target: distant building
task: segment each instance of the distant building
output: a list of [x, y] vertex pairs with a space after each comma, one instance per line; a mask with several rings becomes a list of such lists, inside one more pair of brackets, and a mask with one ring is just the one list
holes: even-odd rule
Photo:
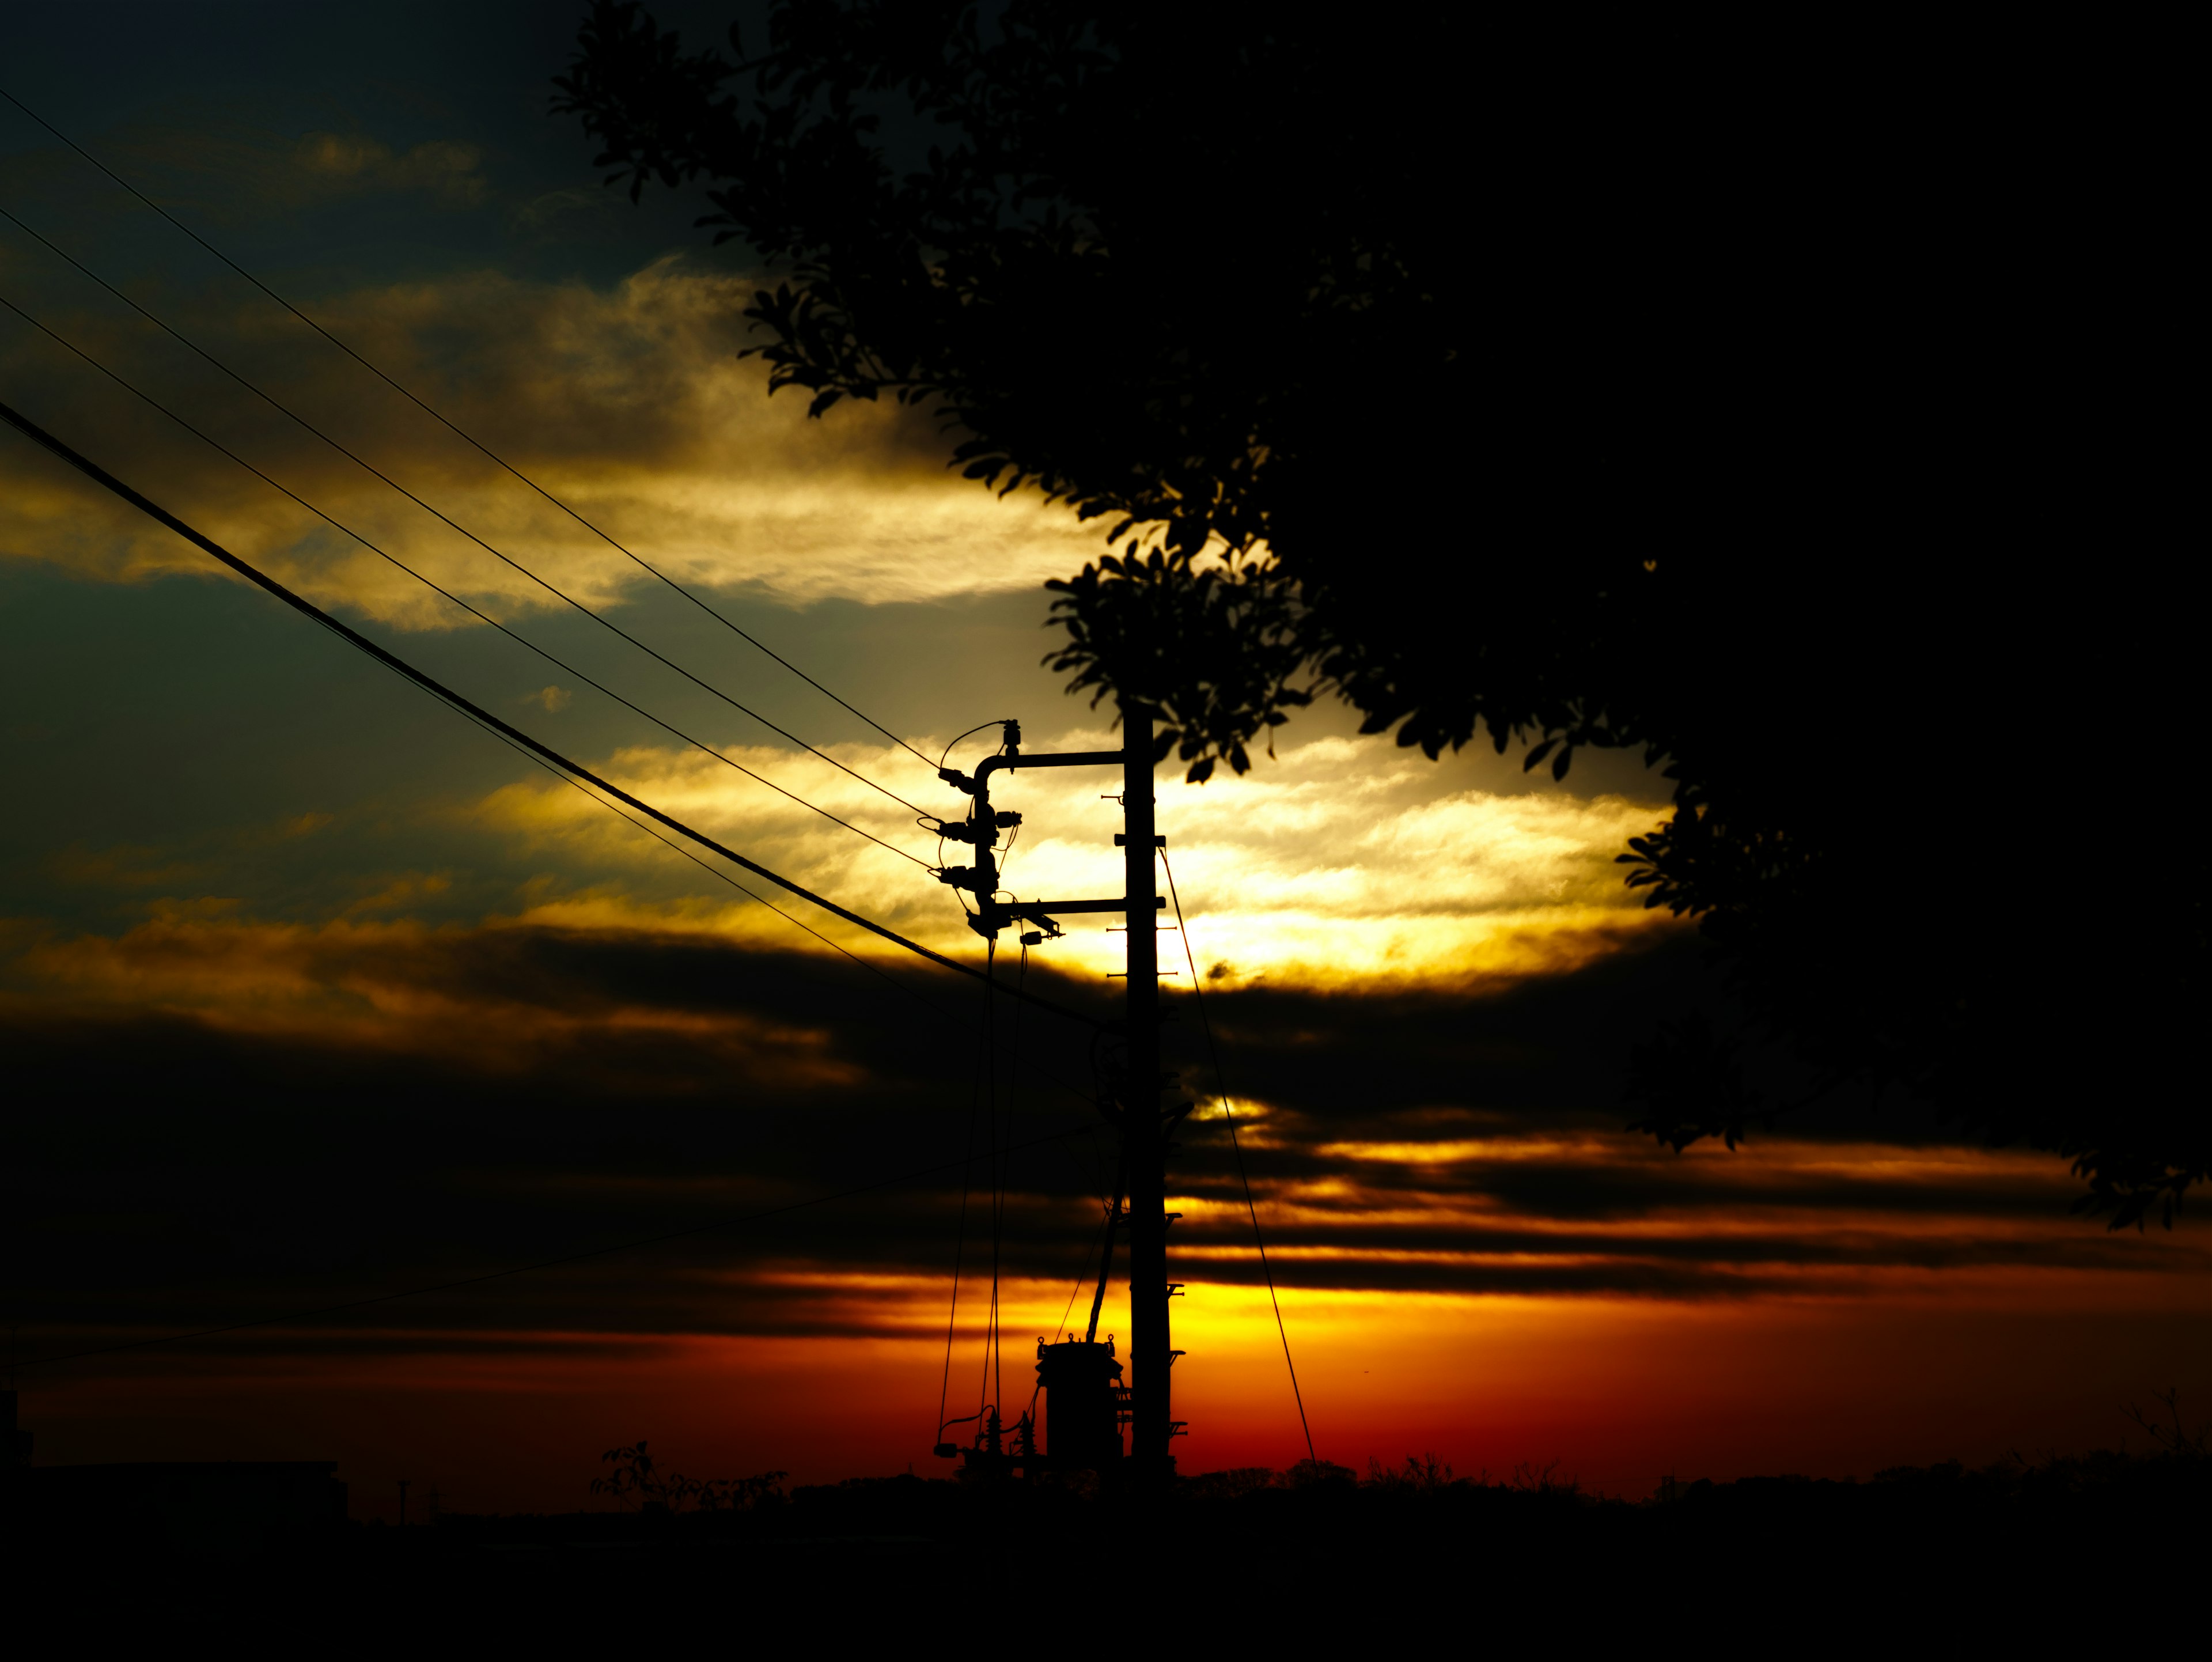
[[0, 1391], [0, 1495], [21, 1538], [52, 1546], [91, 1545], [227, 1555], [301, 1545], [343, 1529], [347, 1519], [347, 1486], [335, 1478], [336, 1462], [131, 1463], [38, 1467], [31, 1464], [32, 1434], [17, 1427], [18, 1393]]

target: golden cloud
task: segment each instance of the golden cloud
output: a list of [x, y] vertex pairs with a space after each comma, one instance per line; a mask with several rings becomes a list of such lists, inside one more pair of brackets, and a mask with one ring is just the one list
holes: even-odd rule
[[[479, 273], [343, 294], [313, 308], [332, 331], [646, 560], [687, 585], [752, 588], [798, 605], [836, 597], [881, 603], [1035, 587], [1098, 551], [1098, 531], [1030, 496], [1004, 500], [947, 472], [933, 418], [890, 405], [849, 404], [811, 422], [799, 395], [768, 398], [760, 362], [742, 358], [746, 280], [692, 269], [672, 256], [608, 289]], [[232, 304], [171, 295], [149, 302], [194, 339], [483, 540], [594, 608], [613, 606], [653, 579], [637, 565], [258, 296]], [[455, 607], [164, 420], [27, 327], [11, 326], [0, 350], [18, 407], [218, 540], [313, 597], [412, 630], [477, 626]], [[0, 271], [47, 322], [345, 525], [488, 611], [514, 616], [561, 606], [541, 587], [114, 306], [103, 304], [41, 251], [0, 246]], [[0, 549], [113, 581], [211, 569], [204, 556], [27, 446], [0, 447]]]
[[[311, 927], [241, 919], [229, 902], [159, 904], [152, 919], [116, 937], [33, 935], [14, 959], [13, 975], [36, 988], [30, 995], [0, 995], [0, 1006], [121, 1009], [188, 1018], [222, 1032], [437, 1058], [474, 1074], [522, 1074], [544, 1066], [549, 1047], [583, 1047], [612, 1039], [679, 1038], [696, 1050], [718, 1055], [751, 1080], [801, 1086], [851, 1083], [862, 1071], [839, 1057], [830, 1031], [775, 1021], [742, 1010], [688, 1011], [611, 995], [549, 1004], [528, 989], [482, 984], [440, 971], [444, 956], [477, 932], [356, 916]], [[395, 881], [392, 892], [353, 911], [406, 903], [431, 879]]]
[[[1670, 927], [1625, 888], [1613, 858], [1627, 837], [1649, 828], [1661, 811], [1656, 803], [1546, 792], [1502, 794], [1465, 783], [1480, 762], [1432, 764], [1380, 738], [1328, 739], [1285, 748], [1266, 770], [1197, 786], [1164, 780], [1156, 787], [1198, 972], [1209, 985], [1280, 984], [1389, 991], [1563, 971]], [[700, 752], [640, 746], [605, 759], [599, 770], [637, 795], [804, 885], [955, 956], [979, 953], [954, 894], [925, 871]], [[475, 805], [474, 816], [572, 871], [580, 866], [610, 875], [584, 886], [550, 883], [531, 898], [527, 920], [575, 927], [668, 927], [725, 932], [804, 950], [808, 939], [757, 908], [700, 889], [691, 899], [643, 903], [621, 875], [680, 859], [572, 788], [550, 781], [508, 785]], [[994, 800], [1026, 816], [1002, 867], [1012, 891], [1029, 899], [1107, 898], [1120, 892], [1119, 814], [1099, 794], [1118, 779], [1057, 769], [1001, 776]], [[904, 810], [823, 761], [768, 748], [731, 748], [726, 756], [914, 856], [934, 863], [941, 852]], [[1070, 916], [1066, 938], [1042, 949], [1056, 969], [1104, 977], [1122, 969], [1125, 947], [1104, 918]], [[957, 815], [958, 805], [902, 751], [848, 745], [830, 752], [849, 767]], [[733, 874], [852, 948], [874, 957], [892, 949], [740, 872]], [[1036, 751], [1106, 747], [1112, 735], [1083, 728], [1036, 740]], [[1162, 962], [1188, 983], [1192, 963], [1166, 941]]]

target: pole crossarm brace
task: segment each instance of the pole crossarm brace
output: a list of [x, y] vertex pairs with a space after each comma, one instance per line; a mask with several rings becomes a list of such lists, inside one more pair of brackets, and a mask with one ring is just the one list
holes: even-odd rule
[[1121, 766], [1126, 759], [1123, 751], [1111, 751], [1027, 754], [1014, 751], [1004, 756], [988, 758], [978, 767], [978, 778], [999, 765], [1012, 770], [1028, 767]]
[[978, 765], [972, 777], [949, 768], [940, 770], [939, 776], [943, 781], [969, 794], [988, 795], [988, 777], [993, 772], [1003, 769], [1011, 770], [1026, 767], [1122, 766], [1126, 758], [1122, 751], [1047, 753], [1024, 755], [1014, 748], [1003, 754], [988, 758]]
[[[995, 909], [1011, 917], [1036, 917], [1045, 913], [1123, 913], [1130, 908], [1131, 902], [1125, 898], [994, 903]], [[1166, 903], [1164, 897], [1154, 897], [1155, 909], [1164, 909]]]

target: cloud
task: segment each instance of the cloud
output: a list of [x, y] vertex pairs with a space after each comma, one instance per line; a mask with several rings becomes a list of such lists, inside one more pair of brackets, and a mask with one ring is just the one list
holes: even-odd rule
[[[848, 404], [815, 423], [794, 394], [769, 399], [760, 361], [741, 358], [748, 283], [669, 258], [608, 289], [477, 272], [336, 295], [311, 308], [335, 332], [656, 568], [706, 590], [746, 590], [801, 606], [830, 599], [908, 602], [1036, 587], [1099, 551], [1098, 531], [1028, 496], [1003, 500], [944, 469], [946, 443], [925, 414], [890, 404]], [[148, 289], [142, 297], [188, 335], [477, 535], [592, 606], [612, 606], [653, 580], [647, 572], [258, 297]], [[0, 352], [19, 406], [223, 544], [315, 598], [411, 630], [477, 627], [455, 607], [145, 409], [27, 328], [11, 326]], [[86, 350], [150, 389], [336, 519], [446, 586], [505, 617], [560, 609], [561, 601], [131, 319], [12, 246], [0, 263], [27, 305]], [[112, 581], [212, 569], [198, 551], [22, 445], [0, 449], [0, 549]], [[316, 154], [336, 177], [366, 178], [406, 161], [333, 143]], [[459, 174], [442, 151], [409, 167]]]
[[473, 206], [485, 199], [490, 189], [479, 171], [482, 153], [473, 145], [449, 141], [422, 142], [398, 154], [382, 143], [364, 136], [316, 131], [301, 136], [292, 151], [295, 166], [333, 191], [421, 192], [453, 206]]
[[16, 959], [15, 973], [38, 987], [33, 998], [82, 1010], [134, 1010], [193, 1020], [211, 1031], [351, 1050], [404, 1054], [473, 1075], [536, 1073], [550, 1047], [569, 1052], [576, 1065], [600, 1077], [635, 1061], [637, 1050], [682, 1034], [701, 1056], [769, 1081], [849, 1080], [852, 1066], [829, 1055], [827, 1028], [786, 1026], [720, 1000], [701, 1008], [623, 998], [574, 981], [549, 1003], [558, 982], [530, 972], [493, 932], [428, 928], [409, 920], [376, 921], [375, 913], [406, 909], [445, 884], [435, 873], [402, 879], [348, 908], [348, 917], [315, 928], [240, 920], [223, 909], [173, 907], [119, 936], [38, 940]]
[[[173, 121], [130, 121], [94, 137], [93, 146], [152, 196], [189, 217], [233, 225], [373, 196], [410, 196], [441, 209], [463, 210], [482, 205], [492, 194], [477, 146], [454, 139], [426, 139], [400, 149], [356, 127], [349, 131], [281, 129], [241, 119], [234, 112], [185, 98], [171, 101]], [[33, 201], [46, 221], [78, 222], [89, 197], [111, 213], [118, 204], [103, 198], [82, 161], [58, 145], [20, 155], [12, 164], [20, 201]]]
[[[1196, 786], [1161, 780], [1158, 811], [1200, 972], [1215, 989], [1273, 978], [1300, 985], [1382, 989], [1556, 973], [1678, 926], [1643, 909], [1613, 860], [1623, 843], [1661, 817], [1656, 801], [1450, 788], [1451, 775], [1382, 738], [1366, 737], [1287, 745], [1266, 769]], [[953, 894], [918, 868], [699, 752], [640, 746], [592, 763], [607, 778], [788, 876], [944, 951], [971, 954], [975, 945]], [[676, 857], [570, 787], [550, 780], [505, 786], [472, 810], [482, 824], [596, 878], [590, 891], [547, 891], [527, 914], [543, 922], [684, 924], [771, 941], [789, 927], [695, 882], [685, 902], [635, 904], [608, 875], [665, 868]], [[1097, 898], [1119, 892], [1118, 813], [1100, 798], [1100, 778], [1079, 770], [1032, 770], [1000, 776], [994, 801], [1026, 816], [1002, 864], [1008, 886], [1029, 898]], [[941, 851], [900, 805], [819, 759], [762, 746], [730, 748], [727, 757], [897, 848], [934, 864]], [[1104, 920], [1069, 915], [1067, 936], [1039, 952], [1060, 970], [1102, 980], [1124, 966], [1124, 943]], [[892, 746], [844, 746], [830, 752], [856, 772], [917, 794], [925, 806], [957, 816], [961, 802]], [[1032, 735], [1031, 751], [1110, 747], [1113, 734], [1083, 728]], [[852, 950], [878, 956], [882, 942], [790, 902]], [[1190, 967], [1171, 940], [1163, 964], [1187, 980]]]
[[553, 234], [562, 222], [583, 216], [599, 216], [619, 211], [629, 205], [623, 195], [598, 186], [565, 188], [540, 193], [511, 210], [508, 222], [517, 229], [544, 236]]
[[[406, 1310], [407, 1344], [435, 1348], [438, 1331], [908, 1335], [938, 1324], [973, 1113], [977, 1004], [942, 977], [906, 998], [854, 966], [698, 938], [512, 926], [441, 930], [360, 922], [301, 930], [201, 916], [170, 920], [112, 941], [43, 941], [18, 959], [40, 989], [0, 999], [0, 1034], [10, 1049], [29, 1324], [189, 1324], [372, 1282], [430, 1246], [443, 1266], [510, 1263], [772, 1211], [768, 1221]], [[1695, 979], [1695, 956], [1663, 947], [1473, 996], [1346, 995], [1257, 987], [1222, 994], [1214, 1017], [1248, 1116], [1245, 1159], [1278, 1282], [1292, 1293], [1662, 1301], [1889, 1296], [1937, 1274], [2202, 1284], [2212, 1263], [2195, 1234], [2112, 1237], [2064, 1212], [2071, 1186], [2061, 1161], [1963, 1148], [1867, 1117], [1835, 1135], [1802, 1131], [1679, 1156], [1620, 1131], [1619, 1060], [1642, 1026]], [[1003, 1222], [1010, 1310], [1048, 1323], [1089, 1260], [1112, 1140], [1086, 1100], [1084, 1036], [1033, 1019], [996, 1101], [1012, 1116]], [[1237, 1166], [1210, 1106], [1181, 1133], [1170, 1180], [1179, 1280], [1233, 1290], [1258, 1280]], [[173, 1290], [129, 1271], [159, 1241], [181, 1281]], [[781, 1208], [876, 1184], [859, 1203]], [[1173, 1032], [1179, 1066], [1203, 1061]]]

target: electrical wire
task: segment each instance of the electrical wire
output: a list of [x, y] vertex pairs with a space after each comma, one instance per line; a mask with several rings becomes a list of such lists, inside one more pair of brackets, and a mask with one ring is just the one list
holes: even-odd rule
[[971, 1079], [970, 1114], [963, 1160], [963, 1187], [956, 1233], [956, 1252], [949, 1311], [945, 1354], [940, 1391], [939, 1418], [936, 1441], [941, 1441], [945, 1426], [980, 1416], [981, 1409], [980, 1403], [977, 1415], [951, 1422], [945, 1419], [961, 1277], [964, 1263], [965, 1221], [972, 1190], [972, 1176], [975, 1128], [980, 1113], [983, 1071], [988, 1054], [988, 1027], [984, 1028], [984, 1049], [978, 1056], [976, 1069]]
[[[962, 1161], [947, 1160], [848, 1189], [750, 1213], [477, 1275], [270, 1317], [90, 1348], [18, 1363], [18, 1367], [51, 1366], [123, 1351], [181, 1342], [332, 1315], [405, 1299], [452, 1291], [757, 1222], [893, 1187], [951, 1169]], [[1082, 1125], [1034, 1139], [1038, 1145], [1083, 1135], [1095, 1128]]]
[[[999, 1156], [997, 1185], [1000, 1196], [999, 1211], [1002, 1227], [1007, 1211], [1006, 1196], [1011, 1192], [1012, 1141], [1015, 1133], [1018, 1101], [1015, 1092], [1014, 1068], [1018, 1067], [1021, 1047], [1021, 992], [1025, 989], [1028, 947], [1024, 940], [1020, 944], [1012, 1030], [1008, 1049], [1011, 1063], [1006, 1081], [1005, 1125], [1002, 1141], [1005, 1151]], [[1000, 1368], [1000, 1390], [1003, 1397], [1003, 1376], [999, 1348], [1003, 1340], [1002, 1325], [994, 1325], [994, 1367]], [[994, 1306], [997, 1300], [994, 1268]], [[995, 1082], [995, 1051], [994, 1071]]]
[[[924, 994], [763, 897], [642, 820], [623, 812], [620, 807], [597, 795], [582, 784], [499, 732], [483, 728], [489, 734], [615, 817], [637, 828], [708, 874], [811, 935], [908, 996], [916, 1000], [943, 1021], [948, 1014]], [[1092, 1106], [1095, 1100], [1079, 1087], [1018, 1056], [1015, 1061]]]
[[242, 375], [4, 208], [0, 208], [0, 219], [3, 217], [230, 379], [356, 465], [569, 606], [720, 701], [920, 816], [927, 811], [801, 739], [689, 671], [464, 527]]
[[985, 1083], [985, 1105], [987, 1170], [990, 1182], [991, 1278], [982, 1361], [982, 1377], [979, 1394], [979, 1413], [985, 1400], [1000, 1401], [1000, 1394], [992, 1389], [993, 1365], [997, 1348], [999, 1317], [1000, 1227], [1001, 1220], [998, 1166], [998, 1135], [995, 1068], [991, 1065], [992, 1047], [995, 1036], [995, 985], [993, 972], [995, 958], [995, 936], [987, 939], [984, 1030], [987, 1037], [981, 1057]]
[[145, 194], [11, 93], [0, 87], [0, 95], [102, 174], [337, 349], [541, 497], [800, 679], [926, 764], [927, 758], [906, 740], [879, 724], [726, 617], [691, 591], [663, 573], [440, 412]]
[[[219, 1328], [143, 1341], [86, 1352], [72, 1353], [63, 1356], [33, 1360], [29, 1366], [75, 1360], [83, 1356], [107, 1354], [109, 1350], [130, 1348], [166, 1343], [236, 1331], [249, 1328], [305, 1318], [310, 1317], [416, 1295], [419, 1294], [447, 1290], [482, 1282], [577, 1261], [587, 1257], [627, 1250], [630, 1247], [654, 1244], [659, 1241], [679, 1238], [682, 1234], [699, 1233], [702, 1230], [727, 1227], [763, 1217], [778, 1215], [781, 1211], [796, 1210], [801, 1208], [846, 1197], [849, 1195], [870, 1191], [863, 1189], [799, 1202], [793, 1206], [732, 1221], [729, 1226], [717, 1225], [701, 1226], [701, 1229], [652, 1238], [645, 1241], [628, 1243], [566, 1257], [500, 1271], [461, 1282], [446, 1283], [388, 1294], [337, 1306], [328, 1306], [314, 1311], [301, 1312]], [[809, 934], [906, 995], [919, 1001], [941, 1018], [945, 1014], [922, 994], [877, 965], [854, 953], [840, 943], [746, 887], [727, 874], [707, 863], [688, 849], [675, 843], [651, 826], [623, 813], [618, 807], [595, 795], [579, 782], [562, 774], [550, 764], [495, 730], [486, 728], [494, 736], [581, 794], [588, 800], [655, 838], [677, 853], [785, 920]], [[1077, 1087], [1018, 1056], [1012, 1059], [1018, 1065], [1028, 1065], [1042, 1077], [1090, 1105], [1090, 1098]], [[1065, 1147], [1073, 1147], [1067, 1140], [1079, 1135], [1097, 1135], [1097, 1125], [1086, 1125], [1035, 1140], [1038, 1143], [1059, 1141]], [[961, 1163], [968, 1169], [972, 1169], [973, 1115], [971, 1108], [970, 1152]], [[945, 1169], [953, 1162], [947, 1162], [945, 1166], [931, 1168], [921, 1172], [906, 1174], [910, 1177], [930, 1174], [935, 1171]], [[964, 1215], [968, 1192], [963, 1181], [962, 1216], [964, 1233]], [[956, 1263], [956, 1300], [957, 1296], [957, 1266]], [[872, 1188], [884, 1186], [878, 1184], [868, 1186]], [[905, 1179], [892, 1179], [893, 1183]], [[427, 691], [417, 686], [417, 691]]]
[[[927, 1000], [885, 971], [860, 958], [839, 943], [752, 892], [727, 874], [708, 864], [649, 825], [633, 819], [613, 804], [592, 794], [579, 779], [562, 774], [546, 756], [535, 753], [543, 748], [517, 732], [448, 692], [425, 677], [407, 672], [407, 667], [379, 649], [373, 649], [373, 654], [399, 673], [419, 690], [459, 709], [465, 716], [542, 767], [561, 777], [567, 782], [611, 813], [645, 831], [650, 835], [751, 898], [768, 907], [770, 910], [813, 935], [884, 979], [898, 989], [928, 1003]], [[59, 1357], [36, 1359], [30, 1366], [44, 1362], [59, 1362], [77, 1359], [81, 1357], [106, 1354], [110, 1351], [138, 1348], [144, 1345], [172, 1342], [195, 1338], [205, 1337], [281, 1322], [308, 1318], [314, 1316], [329, 1314], [397, 1299], [477, 1284], [481, 1282], [533, 1269], [549, 1268], [637, 1246], [648, 1245], [712, 1229], [780, 1215], [783, 1212], [798, 1209], [801, 1206], [820, 1203], [825, 1200], [841, 1198], [847, 1195], [867, 1192], [872, 1189], [885, 1186], [881, 1184], [847, 1191], [836, 1196], [820, 1197], [817, 1201], [799, 1202], [792, 1207], [779, 1208], [730, 1221], [730, 1225], [718, 1224], [700, 1226], [694, 1229], [675, 1232], [646, 1239], [592, 1251], [505, 1270], [492, 1272], [484, 1275], [407, 1290], [337, 1306], [320, 1307], [315, 1310], [240, 1324], [235, 1324], [216, 1329], [202, 1330], [153, 1340], [131, 1342], [122, 1345], [101, 1348], [90, 1351], [73, 1353]], [[3, 405], [0, 405], [0, 417], [40, 441], [46, 447], [76, 465], [113, 489], [138, 506], [189, 537], [221, 557], [222, 554], [189, 528], [164, 514], [143, 499], [134, 499], [135, 493], [127, 493], [127, 487], [119, 487], [119, 483], [101, 477], [89, 464], [29, 423], [15, 411]], [[358, 636], [335, 620], [313, 612], [312, 608], [305, 608], [305, 603], [300, 603], [304, 609], [309, 609], [317, 620], [356, 645], [363, 644]], [[935, 1171], [946, 1169], [951, 1164], [962, 1164], [965, 1169], [972, 1171], [973, 1155], [973, 1111], [971, 1107], [971, 1123], [969, 1151], [959, 1162], [947, 1162], [941, 1166], [927, 1168], [922, 1172], [907, 1174], [910, 1176], [926, 1175]], [[244, 569], [244, 573], [283, 598], [288, 598], [287, 593], [246, 567], [244, 562], [235, 560], [234, 557], [225, 562]], [[990, 1066], [993, 1042], [990, 1027], [988, 1021], [982, 1031], [984, 1042], [983, 1062], [987, 1077], [995, 1074]], [[1072, 1131], [1056, 1134], [1057, 1138], [1062, 1139], [1084, 1132], [1095, 1133], [1096, 1127], [1085, 1126]], [[964, 1240], [964, 1219], [968, 1193], [967, 1184], [963, 1181], [961, 1233]], [[1085, 1094], [1066, 1081], [1054, 1081], [1074, 1095], [1080, 1097]], [[582, 770], [575, 770], [605, 789], [612, 789]], [[956, 1257], [955, 1288], [954, 1292], [956, 1317], [958, 1274], [958, 1264]], [[987, 982], [987, 996], [991, 996], [994, 1004], [994, 991]], [[1046, 1137], [1034, 1140], [1038, 1142], [1054, 1141], [1056, 1137]], [[1023, 989], [1017, 989], [1018, 1001], [1025, 997]], [[1016, 1056], [1014, 1062], [1019, 1066], [1025, 1059]], [[948, 1368], [951, 1336], [949, 1317], [948, 1347]], [[942, 1397], [940, 1409], [940, 1432], [942, 1428]], [[994, 1312], [995, 1317], [995, 1272]], [[965, 969], [967, 967], [955, 964], [952, 967]], [[889, 1181], [900, 1181], [905, 1179], [893, 1179]], [[645, 811], [653, 812], [647, 807]], [[1048, 1073], [1045, 1077], [1054, 1077]], [[615, 792], [619, 796], [624, 794]]]
[[1308, 1446], [1310, 1460], [1317, 1461], [1278, 1297], [1235, 1127], [1232, 1112], [1217, 1047], [1205, 1008], [1188, 932], [1182, 914], [1164, 846], [1158, 853], [1166, 873], [1192, 978], [1192, 989], [1217, 1081], [1218, 1092], [1254, 1231], [1258, 1253], [1267, 1282], [1304, 1438]]
[[202, 441], [385, 561], [571, 677], [592, 687], [697, 750], [827, 819], [917, 865], [930, 870], [927, 862], [779, 785], [647, 710], [471, 604], [295, 492], [92, 356], [4, 295], [0, 295], [0, 304]]
[[[826, 898], [740, 854], [612, 783], [477, 705], [258, 570], [87, 459], [5, 404], [0, 404], [0, 419], [256, 585], [470, 717], [695, 843], [852, 923], [944, 967], [979, 980], [984, 972], [902, 936], [889, 928]], [[1103, 1023], [1037, 995], [1024, 994], [1025, 1000], [1099, 1031]]]

